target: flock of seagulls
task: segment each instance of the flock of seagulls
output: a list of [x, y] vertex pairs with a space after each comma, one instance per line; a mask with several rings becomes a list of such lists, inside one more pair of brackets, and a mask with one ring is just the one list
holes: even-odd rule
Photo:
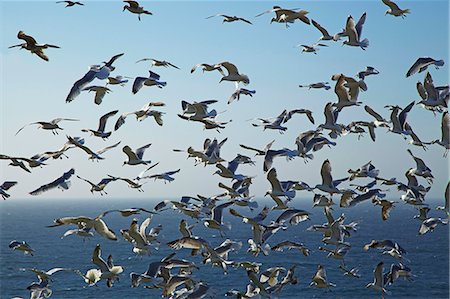
[[[284, 157], [288, 162], [299, 157], [306, 163], [314, 158], [314, 153], [335, 147], [340, 139], [349, 134], [357, 134], [359, 138], [368, 133], [372, 141], [376, 143], [376, 132], [380, 130], [399, 135], [421, 151], [436, 144], [443, 147], [445, 157], [450, 149], [448, 102], [450, 94], [449, 85], [435, 86], [429, 69], [416, 86], [421, 101], [413, 101], [406, 106], [389, 105], [380, 113], [364, 103], [364, 109], [370, 120], [355, 120], [348, 124], [339, 123], [339, 114], [363, 105], [359, 95], [368, 89], [366, 78], [382, 74], [374, 67], [368, 66], [354, 77], [340, 73], [332, 75], [329, 82], [317, 82], [299, 86], [300, 88], [333, 90], [337, 100], [324, 104], [324, 123], [318, 123], [313, 111], [302, 108], [283, 111], [275, 117], [253, 119], [252, 126], [283, 133], [289, 129], [287, 122], [296, 114], [304, 115], [315, 128], [300, 133], [294, 142], [294, 148], [273, 149], [275, 139], [261, 148], [240, 144], [241, 148], [254, 154], [254, 158], [238, 153], [232, 161], [221, 157], [221, 149], [229, 139], [205, 139], [202, 149], [196, 151], [192, 145], [185, 150], [172, 149], [194, 159], [195, 163], [214, 168], [214, 174], [224, 180], [217, 185], [224, 192], [213, 196], [183, 197], [179, 200], [164, 200], [155, 205], [153, 209], [139, 208], [105, 211], [95, 217], [71, 216], [58, 218], [48, 227], [73, 226], [60, 237], [74, 236], [86, 239], [98, 236], [110, 241], [116, 241], [120, 238], [104, 220], [105, 216], [115, 214], [125, 217], [145, 215], [143, 222], [133, 217], [129, 226], [120, 230], [120, 234], [132, 247], [133, 254], [150, 257], [154, 248], [166, 245], [174, 252], [160, 260], [153, 260], [145, 273], [130, 272], [131, 288], [160, 289], [162, 296], [169, 298], [203, 298], [211, 294], [208, 282], [196, 280], [194, 273], [199, 269], [195, 261], [174, 258], [178, 251], [189, 250], [193, 259], [200, 258], [204, 264], [219, 268], [225, 275], [231, 266], [247, 273], [248, 283], [246, 290], [233, 289], [222, 295], [238, 298], [254, 298], [280, 296], [283, 288], [305, 282], [305, 278], [299, 279], [295, 263], [288, 269], [282, 266], [265, 269], [262, 264], [240, 260], [236, 253], [245, 246], [243, 242], [231, 239], [231, 226], [225, 219], [231, 216], [241, 219], [244, 227], [248, 232], [247, 253], [255, 257], [293, 249], [307, 258], [312, 250], [302, 243], [286, 240], [274, 245], [267, 242], [272, 236], [309, 220], [311, 212], [292, 207], [298, 193], [313, 197], [312, 208], [322, 210], [327, 222], [312, 225], [306, 230], [321, 233], [323, 246], [317, 249], [338, 262], [337, 267], [349, 278], [360, 278], [359, 268], [348, 268], [345, 256], [351, 250], [355, 250], [349, 239], [357, 230], [358, 222], [348, 222], [344, 213], [335, 219], [332, 207], [337, 204], [342, 208], [351, 208], [363, 202], [370, 202], [381, 209], [381, 220], [387, 222], [396, 205], [402, 203], [418, 209], [418, 235], [424, 235], [449, 222], [450, 181], [444, 193], [445, 205], [436, 208], [441, 217], [427, 215], [433, 210], [425, 200], [434, 180], [432, 171], [418, 153], [407, 147], [406, 152], [412, 159], [403, 179], [385, 178], [371, 161], [344, 174], [332, 173], [332, 161], [326, 159], [319, 170], [322, 180], [313, 185], [297, 180], [288, 180], [282, 172], [277, 171], [275, 158]], [[122, 147], [125, 159], [122, 166], [141, 168], [136, 177], [130, 178], [107, 174], [97, 183], [78, 175], [73, 167], [54, 180], [38, 187], [28, 194], [37, 196], [56, 188], [69, 190], [73, 176], [88, 184], [92, 194], [108, 195], [105, 189], [111, 183], [125, 182], [131, 188], [142, 192], [146, 183], [156, 180], [171, 184], [183, 170], [179, 169], [148, 173], [159, 164], [143, 156], [153, 143], [147, 143], [134, 149], [127, 144]], [[66, 103], [71, 103], [83, 92], [95, 92], [94, 103], [99, 106], [112, 90], [107, 85], [125, 86], [132, 79], [131, 93], [136, 95], [144, 86], [162, 88], [168, 85], [154, 69], [158, 67], [182, 70], [170, 61], [145, 58], [136, 61], [150, 63], [149, 75], [134, 78], [111, 74], [116, 68], [113, 64], [125, 54], [120, 52], [105, 63], [90, 66], [88, 72], [68, 89]], [[345, 38], [343, 45], [366, 49], [370, 45], [362, 30], [368, 15], [364, 12], [357, 22], [349, 15], [342, 31], [332, 35], [315, 20], [308, 18], [309, 12], [301, 9], [287, 9], [276, 6], [256, 16], [275, 13], [270, 23], [283, 23], [287, 28], [300, 20], [304, 26], [312, 24], [322, 35], [315, 44], [301, 44], [302, 52], [317, 54], [319, 47], [327, 47], [326, 41], [336, 41]], [[124, 271], [126, 266], [115, 265], [111, 254], [106, 260], [102, 256], [101, 248], [98, 243], [93, 250], [91, 261], [94, 267], [90, 269], [54, 268], [47, 271], [28, 269], [36, 274], [39, 280], [27, 286], [33, 299], [47, 298], [52, 295], [51, 277], [58, 272], [71, 272], [79, 276], [86, 286], [95, 286], [104, 280], [111, 289]], [[414, 276], [405, 256], [408, 252], [393, 240], [372, 240], [362, 248], [365, 252], [374, 249], [397, 260], [385, 273], [383, 261], [376, 264], [373, 272], [374, 280], [366, 286], [383, 295], [390, 294], [388, 287], [401, 277], [412, 282]], [[27, 172], [36, 167], [46, 167], [53, 160], [58, 160], [77, 148], [85, 152], [90, 160], [105, 160], [104, 153], [118, 147], [121, 141], [94, 152], [86, 143], [87, 138], [67, 136], [67, 142], [58, 150], [37, 154], [30, 158], [1, 154], [0, 159]], [[138, 122], [152, 116], [158, 126], [163, 126], [164, 102], [149, 102], [137, 111], [128, 112], [111, 111], [99, 117], [97, 129], [80, 129], [91, 136], [107, 140], [134, 114]], [[228, 105], [243, 96], [254, 97], [256, 90], [241, 87], [251, 84], [249, 76], [241, 73], [235, 63], [224, 61], [211, 64], [205, 63], [194, 64], [190, 74], [200, 68], [204, 73], [217, 71], [221, 76], [219, 83], [224, 81], [233, 82], [236, 88], [228, 100]], [[183, 121], [203, 123], [204, 129], [222, 130], [230, 121], [218, 121], [219, 112], [211, 108], [218, 100], [188, 101], [182, 100], [179, 116]], [[429, 141], [420, 141], [406, 115], [418, 104], [435, 114], [442, 114], [441, 138]], [[273, 200], [274, 206], [261, 208], [250, 191], [253, 177], [238, 170], [241, 164], [255, 165], [262, 156], [263, 172], [269, 188], [265, 194]], [[170, 209], [184, 216], [179, 225], [180, 237], [163, 245], [159, 240], [161, 224], [150, 228], [154, 215], [168, 215]], [[49, 44], [38, 44], [34, 38], [19, 30], [17, 37], [26, 43], [10, 46], [27, 50], [47, 61], [44, 49], [60, 47]], [[309, 283], [311, 287], [328, 290], [339, 286], [329, 280], [324, 265], [319, 265]], [[445, 61], [421, 56], [406, 73], [406, 78], [425, 71], [431, 66], [442, 67]], [[28, 126], [36, 125], [55, 134], [63, 130], [58, 124], [63, 121], [80, 121], [72, 118], [57, 118], [50, 121], [37, 121], [25, 125], [17, 131], [16, 135]], [[214, 240], [199, 236], [194, 231], [195, 225], [204, 225], [213, 234], [218, 233], [224, 240], [219, 246], [213, 245]], [[31, 256], [39, 254], [25, 241], [12, 240], [8, 248]], [[126, 0], [123, 9], [138, 16], [154, 14], [135, 1]], [[385, 14], [405, 18], [409, 11], [388, 0], [381, 1], [390, 8]], [[253, 23], [244, 18], [219, 13], [206, 18], [221, 17], [224, 23], [236, 22]], [[9, 200], [16, 181], [4, 181], [0, 187], [2, 197]], [[391, 187], [402, 193], [399, 201], [385, 199]], [[68, 7], [85, 5], [80, 2], [58, 1]], [[105, 85], [90, 85], [94, 80], [107, 82]], [[247, 216], [246, 208], [249, 212], [260, 211], [256, 216]], [[112, 129], [111, 118], [117, 118]], [[277, 217], [270, 217], [276, 212], [282, 213]]]

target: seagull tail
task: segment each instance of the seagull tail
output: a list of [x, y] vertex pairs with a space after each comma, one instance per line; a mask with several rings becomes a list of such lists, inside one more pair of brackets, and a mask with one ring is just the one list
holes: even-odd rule
[[360, 42], [360, 47], [365, 50], [365, 48], [369, 46], [369, 40], [366, 38]]

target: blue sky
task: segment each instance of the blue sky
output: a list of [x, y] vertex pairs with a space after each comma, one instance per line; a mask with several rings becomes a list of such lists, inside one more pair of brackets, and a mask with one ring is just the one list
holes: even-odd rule
[[[182, 168], [172, 184], [151, 181], [144, 186], [144, 194], [130, 189], [123, 183], [112, 184], [106, 188], [111, 198], [172, 198], [183, 195], [213, 195], [221, 191], [217, 186], [219, 178], [211, 175], [217, 168], [197, 166], [183, 154], [171, 152], [173, 148], [201, 148], [205, 138], [229, 138], [222, 151], [222, 157], [230, 161], [237, 153], [252, 154], [240, 148], [239, 144], [261, 147], [275, 138], [274, 148], [293, 147], [295, 138], [299, 133], [314, 128], [323, 121], [323, 108], [327, 102], [337, 100], [333, 91], [299, 89], [297, 85], [329, 80], [336, 72], [352, 76], [369, 65], [379, 70], [381, 74], [366, 78], [368, 91], [360, 94], [360, 100], [388, 118], [390, 112], [382, 107], [388, 103], [403, 106], [419, 98], [415, 87], [418, 80], [423, 80], [424, 73], [405, 78], [406, 71], [419, 56], [427, 56], [445, 60], [446, 65], [438, 70], [430, 68], [436, 86], [448, 84], [449, 43], [448, 14], [448, 1], [396, 1], [401, 8], [411, 8], [411, 14], [404, 19], [383, 15], [387, 8], [381, 1], [304, 1], [300, 2], [238, 1], [229, 2], [213, 1], [150, 1], [141, 3], [153, 16], [142, 15], [140, 23], [135, 15], [122, 11], [123, 3], [119, 1], [85, 1], [85, 7], [64, 8], [63, 4], [45, 1], [1, 2], [0, 41], [1, 69], [1, 110], [0, 153], [29, 157], [40, 152], [57, 149], [66, 141], [65, 134], [85, 137], [87, 145], [95, 150], [122, 140], [119, 148], [105, 154], [106, 160], [97, 163], [88, 161], [84, 153], [75, 149], [69, 152], [69, 159], [50, 161], [48, 165], [29, 174], [1, 163], [0, 180], [16, 180], [20, 183], [10, 191], [15, 198], [27, 198], [27, 193], [74, 167], [77, 174], [96, 182], [108, 174], [134, 178], [144, 167], [121, 166], [125, 157], [120, 148], [127, 144], [134, 148], [152, 142], [144, 157], [160, 163], [153, 171], [160, 172]], [[383, 177], [395, 177], [405, 181], [404, 172], [415, 165], [405, 150], [410, 147], [416, 155], [423, 158], [432, 170], [436, 179], [427, 199], [441, 199], [448, 179], [448, 159], [442, 158], [443, 148], [431, 145], [428, 151], [409, 146], [400, 136], [386, 133], [379, 128], [375, 144], [367, 137], [358, 140], [355, 134], [338, 138], [336, 147], [316, 153], [314, 160], [305, 165], [302, 159], [287, 162], [279, 158], [275, 163], [280, 179], [302, 180], [312, 185], [320, 183], [320, 164], [328, 158], [333, 166], [333, 177], [345, 177], [349, 168], [355, 169], [370, 160], [379, 168]], [[144, 88], [136, 95], [131, 94], [131, 83], [124, 87], [114, 86], [100, 106], [93, 104], [93, 93], [83, 93], [73, 102], [66, 104], [65, 99], [73, 83], [84, 75], [90, 65], [100, 63], [121, 52], [126, 54], [115, 63], [115, 74], [133, 77], [147, 75], [149, 64], [135, 62], [145, 56], [170, 61], [182, 69], [153, 68], [168, 85], [165, 89]], [[309, 11], [309, 16], [334, 34], [342, 29], [349, 13], [356, 19], [368, 12], [362, 35], [371, 41], [367, 51], [331, 42], [316, 55], [301, 52], [294, 46], [300, 43], [313, 44], [321, 34], [312, 26], [297, 22], [287, 29], [283, 24], [269, 24], [272, 14], [254, 18], [259, 13], [269, 9], [275, 4], [289, 8], [301, 8]], [[137, 110], [149, 101], [165, 101], [164, 127], [158, 127], [151, 119], [138, 123], [130, 117], [125, 125], [105, 142], [79, 131], [83, 128], [95, 128], [101, 115], [116, 109], [121, 113]], [[228, 106], [227, 99], [234, 89], [234, 83], [221, 82], [219, 73], [189, 73], [190, 68], [197, 63], [216, 63], [229, 60], [250, 77], [251, 83], [248, 87], [257, 91], [253, 98], [244, 97]], [[205, 130], [197, 123], [189, 123], [178, 118], [182, 99], [189, 101], [211, 99], [220, 100], [212, 108], [223, 112], [218, 120], [233, 120], [221, 133]], [[284, 135], [252, 127], [249, 118], [277, 116], [283, 109], [307, 108], [313, 111], [317, 123], [313, 127], [303, 116], [296, 117], [287, 124], [288, 130]], [[426, 141], [440, 138], [440, 117], [416, 106], [407, 117], [419, 137]], [[6, 48], [19, 42], [16, 36], [19, 29], [35, 37], [38, 42], [60, 45], [61, 49], [50, 49], [46, 51], [51, 61], [46, 62], [24, 50]], [[15, 132], [26, 123], [42, 120], [50, 120], [57, 117], [80, 118], [80, 122], [67, 122], [60, 124], [65, 130], [55, 137], [49, 132], [29, 127], [15, 137]], [[63, 193], [56, 189], [38, 197], [43, 198], [92, 198], [87, 184], [74, 178], [71, 189]], [[259, 198], [269, 187], [259, 157], [257, 165], [239, 168], [240, 173], [256, 176], [251, 192]], [[340, 122], [348, 123], [354, 120], [371, 120], [361, 107], [344, 109], [339, 118]], [[221, 18], [204, 19], [216, 13], [236, 15], [250, 19], [254, 25], [239, 23], [222, 24]], [[394, 191], [389, 196], [397, 200], [400, 194]], [[312, 196], [300, 192], [299, 198]], [[106, 82], [94, 81], [100, 86]], [[112, 127], [114, 120], [106, 125]]]

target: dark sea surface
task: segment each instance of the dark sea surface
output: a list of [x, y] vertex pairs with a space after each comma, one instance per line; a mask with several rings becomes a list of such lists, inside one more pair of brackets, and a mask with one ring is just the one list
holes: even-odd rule
[[[326, 253], [318, 250], [318, 246], [323, 246], [321, 233], [306, 230], [310, 225], [326, 223], [322, 208], [312, 208], [309, 200], [295, 200], [293, 204], [312, 213], [311, 219], [279, 232], [267, 242], [272, 246], [283, 240], [301, 242], [311, 250], [310, 256], [305, 257], [298, 251], [270, 252], [269, 256], [254, 257], [246, 252], [248, 239], [252, 236], [251, 227], [225, 211], [224, 221], [231, 223], [232, 229], [226, 233], [229, 239], [244, 242], [240, 252], [230, 252], [229, 261], [255, 261], [263, 264], [262, 269], [277, 266], [288, 268], [294, 264], [298, 264], [296, 272], [299, 281], [298, 285], [287, 285], [281, 293], [274, 294], [273, 298], [381, 298], [380, 293], [365, 288], [366, 284], [373, 281], [373, 270], [380, 261], [385, 261], [385, 272], [396, 259], [382, 255], [380, 250], [373, 249], [366, 252], [361, 247], [373, 239], [390, 239], [399, 243], [407, 252], [405, 262], [416, 276], [412, 282], [401, 279], [386, 288], [392, 293], [386, 298], [449, 298], [449, 226], [439, 226], [432, 232], [422, 236], [417, 235], [421, 221], [412, 218], [417, 214], [416, 208], [399, 203], [391, 212], [391, 217], [386, 221], [381, 221], [380, 208], [368, 202], [350, 209], [333, 208], [335, 218], [345, 212], [347, 223], [359, 221], [358, 230], [346, 239], [352, 246], [345, 259], [347, 268], [359, 267], [361, 278], [347, 278], [338, 268], [340, 261], [327, 258]], [[150, 228], [162, 223], [163, 229], [159, 238], [161, 245], [158, 250], [153, 249], [150, 256], [136, 256], [132, 251], [132, 246], [120, 236], [119, 230], [128, 228], [133, 217], [125, 218], [114, 212], [104, 217], [105, 222], [118, 234], [119, 241], [109, 241], [97, 235], [86, 240], [74, 235], [61, 239], [62, 234], [71, 227], [46, 228], [55, 218], [81, 215], [94, 217], [106, 210], [139, 207], [152, 209], [157, 201], [102, 199], [72, 201], [18, 200], [9, 200], [1, 203], [0, 298], [30, 297], [26, 287], [37, 278], [31, 271], [21, 271], [20, 268], [35, 268], [46, 270], [56, 267], [79, 269], [84, 273], [95, 266], [91, 262], [92, 251], [98, 242], [101, 246], [103, 258], [113, 255], [115, 265], [124, 266], [124, 272], [112, 288], [107, 288], [104, 281], [99, 282], [97, 287], [86, 287], [82, 277], [70, 272], [59, 272], [54, 275], [51, 284], [52, 298], [161, 298], [161, 289], [130, 288], [129, 272], [144, 273], [150, 262], [159, 260], [172, 251], [164, 243], [182, 237], [177, 228], [181, 218], [186, 218], [191, 225], [195, 221], [172, 210], [165, 211], [153, 218]], [[221, 268], [203, 264], [200, 256], [190, 257], [190, 250], [184, 249], [177, 251], [176, 257], [188, 259], [196, 263], [201, 268], [193, 271], [193, 278], [207, 283], [210, 287], [209, 295], [213, 298], [223, 298], [227, 290], [234, 289], [244, 291], [249, 282], [245, 270], [231, 267], [225, 276]], [[327, 272], [328, 280], [338, 285], [330, 291], [308, 287], [319, 263], [324, 265]], [[225, 238], [220, 237], [215, 231], [205, 228], [201, 222], [193, 230], [194, 234], [208, 240], [214, 246], [218, 246]], [[26, 256], [20, 252], [13, 252], [8, 247], [9, 242], [14, 239], [27, 241], [36, 252], [34, 256]], [[445, 217], [444, 212], [433, 209], [430, 216]], [[280, 212], [272, 211], [264, 223], [277, 217]], [[256, 215], [265, 203], [271, 206], [271, 202], [259, 201], [261, 207], [252, 213]], [[239, 208], [238, 211], [245, 215], [250, 215], [249, 209]], [[140, 224], [145, 218], [145, 214], [135, 215]]]

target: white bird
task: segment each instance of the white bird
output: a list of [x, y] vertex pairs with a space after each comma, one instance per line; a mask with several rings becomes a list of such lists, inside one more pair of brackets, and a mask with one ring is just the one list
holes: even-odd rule
[[384, 263], [380, 261], [374, 270], [374, 280], [373, 282], [366, 285], [366, 288], [372, 288], [376, 291], [381, 292], [383, 297], [385, 293], [389, 293], [388, 292], [384, 287], [384, 276], [383, 278]]
[[[147, 217], [139, 227], [137, 219], [133, 219], [128, 230], [127, 231], [128, 235], [131, 239], [133, 246], [133, 252], [140, 255], [146, 255], [150, 254], [150, 250], [149, 245], [151, 244], [151, 240], [149, 240], [146, 230], [149, 225], [151, 221], [152, 217]], [[121, 230], [122, 235], [124, 230]]]
[[141, 7], [137, 1], [126, 0], [122, 1], [128, 4], [123, 7], [123, 11], [127, 10], [134, 14], [138, 14], [138, 19], [140, 22], [141, 18], [141, 14], [153, 15], [151, 14], [153, 13], [147, 10], [145, 10], [142, 6]]
[[167, 82], [159, 81], [160, 77], [158, 74], [151, 71], [149, 71], [149, 77], [136, 77], [133, 83], [132, 89], [132, 93], [135, 94], [145, 85], [146, 86], [157, 86], [158, 88], [162, 88], [167, 85]]
[[274, 22], [281, 23], [285, 23], [287, 28], [288, 27], [288, 23], [293, 23], [296, 21], [294, 20], [299, 20], [309, 25], [310, 21], [308, 17], [306, 16], [309, 12], [304, 10], [300, 10], [296, 8], [294, 9], [286, 9], [282, 8], [279, 6], [273, 6], [273, 8], [257, 15], [254, 17], [258, 17], [264, 14], [268, 13], [275, 12], [275, 17], [271, 19], [270, 23]]
[[364, 40], [361, 40], [362, 30], [364, 24], [366, 19], [366, 13], [364, 13], [359, 20], [357, 24], [355, 24], [353, 17], [350, 15], [347, 19], [346, 26], [345, 30], [347, 35], [348, 40], [343, 43], [345, 45], [360, 47], [364, 50], [365, 50], [365, 48], [369, 46], [369, 41], [366, 37]]
[[122, 142], [120, 141], [110, 146], [108, 146], [95, 152], [88, 147], [84, 145], [84, 139], [80, 139], [76, 137], [74, 139], [70, 136], [65, 136], [68, 138], [68, 142], [79, 148], [85, 152], [89, 155], [88, 159], [93, 161], [94, 160], [103, 160], [104, 158], [100, 155], [107, 151], [116, 147]]
[[441, 139], [432, 141], [432, 144], [436, 144], [441, 145], [445, 149], [444, 153], [444, 157], [446, 157], [450, 149], [450, 116], [447, 110], [443, 115], [442, 117], [441, 126]]
[[418, 233], [419, 235], [423, 235], [429, 232], [431, 232], [439, 225], [446, 225], [449, 223], [449, 219], [442, 220], [441, 218], [429, 218], [425, 220], [424, 220], [421, 225]]
[[151, 65], [153, 66], [157, 66], [168, 67], [172, 67], [178, 69], [180, 68], [171, 63], [167, 61], [163, 60], [159, 60], [151, 58], [144, 58], [137, 61], [136, 62], [136, 63], [144, 61], [150, 61]]
[[29, 255], [33, 256], [35, 251], [33, 250], [27, 242], [23, 241], [20, 241], [14, 240], [9, 243], [9, 248], [13, 249], [11, 250], [15, 250], [22, 251], [25, 255], [27, 254], [31, 254]]
[[339, 180], [333, 180], [331, 173], [332, 170], [330, 161], [327, 158], [323, 163], [321, 169], [322, 184], [315, 185], [315, 189], [318, 189], [331, 195], [335, 193], [340, 193], [343, 192], [336, 187], [342, 182], [348, 179], [348, 178], [343, 179]]
[[43, 50], [49, 48], [59, 48], [61, 47], [49, 44], [37, 44], [37, 42], [32, 36], [26, 35], [23, 31], [19, 31], [17, 35], [17, 38], [25, 41], [25, 43], [20, 44], [11, 46], [7, 48], [21, 47], [19, 48], [21, 49], [25, 49], [29, 51], [33, 54], [35, 54], [45, 61], [49, 61], [48, 57], [45, 55]]
[[307, 87], [309, 89], [313, 88], [314, 89], [319, 89], [324, 88], [322, 89], [329, 90], [331, 87], [327, 84], [330, 84], [327, 82], [316, 82], [318, 83], [314, 83], [306, 85], [299, 85], [300, 88], [305, 88]]
[[406, 13], [410, 13], [410, 9], [400, 9], [398, 5], [392, 1], [388, 0], [382, 0], [383, 3], [389, 7], [389, 11], [388, 9], [385, 13], [385, 15], [389, 14], [394, 16], [396, 17], [401, 16], [402, 18], [406, 17]]
[[241, 95], [246, 95], [252, 97], [254, 96], [252, 95], [256, 93], [256, 90], [251, 90], [243, 88], [237, 88], [230, 97], [228, 101], [228, 105], [229, 104], [235, 100], [235, 99], [239, 100]]
[[413, 75], [417, 72], [422, 72], [426, 70], [430, 65], [435, 65], [436, 69], [444, 65], [444, 60], [436, 60], [430, 57], [419, 57], [414, 63], [406, 73], [406, 77]]
[[163, 173], [146, 176], [141, 177], [141, 179], [154, 179], [155, 181], [158, 179], [162, 180], [165, 182], [163, 183], [169, 182], [169, 183], [175, 180], [172, 176], [177, 173], [180, 172], [180, 169], [177, 169], [177, 170], [165, 172]]
[[248, 76], [243, 74], [240, 74], [236, 66], [233, 64], [229, 62], [225, 61], [218, 64], [219, 66], [223, 67], [227, 70], [228, 74], [227, 75], [222, 77], [220, 81], [220, 82], [225, 81], [230, 81], [238, 83], [241, 82], [246, 85], [250, 84], [250, 80]]
[[117, 180], [114, 178], [103, 178], [99, 183], [95, 184], [88, 180], [77, 175], [77, 179], [78, 178], [88, 183], [91, 187], [90, 192], [93, 194], [94, 191], [100, 193], [100, 195], [107, 194], [106, 190], [105, 192], [104, 190], [107, 185], [111, 182]]
[[160, 107], [165, 106], [165, 103], [161, 102], [150, 102], [146, 104], [141, 108], [142, 109], [132, 112], [128, 112], [124, 113], [120, 116], [116, 122], [114, 129], [117, 130], [125, 123], [125, 119], [130, 115], [133, 114], [136, 116], [136, 120], [138, 121], [142, 121], [146, 119], [148, 117], [152, 116], [157, 124], [162, 127], [163, 123], [162, 117], [163, 113], [163, 112], [152, 110], [152, 107]]
[[334, 40], [334, 37], [329, 34], [327, 30], [314, 20], [312, 19], [311, 21], [314, 27], [316, 27], [322, 34], [322, 35], [319, 40], [325, 40], [323, 41], [330, 40]]
[[62, 121], [79, 121], [79, 119], [61, 118], [57, 118], [50, 121], [51, 122], [42, 121], [30, 123], [25, 125], [18, 130], [15, 134], [16, 135], [26, 127], [31, 125], [35, 125], [35, 124], [39, 125], [39, 128], [46, 130], [51, 130], [54, 135], [55, 135], [59, 134], [57, 130], [63, 130], [63, 128], [59, 127], [58, 123]]
[[390, 132], [402, 135], [409, 135], [410, 131], [406, 129], [406, 121], [407, 115], [411, 110], [414, 106], [415, 102], [413, 101], [404, 108], [402, 110], [402, 108], [398, 106], [394, 106], [388, 105], [384, 107], [392, 110], [390, 118], [392, 123], [392, 128], [388, 128]]
[[4, 200], [5, 200], [11, 196], [7, 193], [5, 192], [7, 191], [18, 183], [17, 181], [4, 181], [0, 187], [0, 194]]
[[267, 191], [265, 195], [272, 195], [278, 197], [285, 197], [290, 200], [294, 198], [296, 194], [296, 191], [289, 188], [288, 187], [292, 188], [293, 184], [290, 186], [287, 185], [283, 186], [280, 182], [277, 177], [277, 172], [275, 168], [273, 168], [268, 171], [267, 175], [267, 179], [271, 185], [271, 189]]
[[318, 268], [315, 274], [312, 279], [312, 281], [309, 286], [313, 286], [317, 288], [328, 288], [337, 286], [335, 284], [328, 281], [327, 278], [325, 269], [322, 265], [318, 265]]
[[302, 53], [304, 52], [309, 53], [313, 53], [317, 55], [317, 51], [321, 49], [318, 47], [328, 47], [328, 45], [320, 43], [319, 44], [318, 42], [311, 45], [300, 44], [295, 47], [302, 47]]
[[89, 230], [93, 228], [98, 234], [105, 238], [110, 240], [117, 241], [117, 238], [114, 232], [107, 225], [102, 218], [108, 213], [102, 213], [94, 218], [84, 216], [66, 217], [58, 218], [54, 220], [54, 224], [53, 224], [46, 227], [55, 227], [64, 225], [71, 224], [77, 225], [79, 229], [84, 229]]
[[104, 62], [103, 66], [98, 65], [94, 65], [90, 67], [89, 71], [80, 79], [74, 83], [66, 99], [66, 103], [73, 101], [81, 92], [81, 90], [87, 86], [91, 82], [96, 78], [100, 80], [104, 80], [108, 78], [110, 74], [115, 68], [112, 64], [120, 57], [124, 55], [124, 53], [121, 53], [112, 57], [108, 62]]
[[[123, 86], [129, 81], [128, 79], [133, 79], [130, 77], [126, 77], [118, 75], [119, 76], [111, 77], [111, 76], [107, 78], [107, 84], [105, 85], [119, 85]], [[126, 79], [124, 79], [125, 77]]]
[[91, 261], [94, 264], [99, 268], [101, 272], [101, 276], [100, 279], [103, 280], [107, 280], [107, 286], [112, 288], [114, 281], [118, 279], [118, 275], [123, 272], [123, 267], [121, 266], [114, 266], [112, 262], [112, 257], [113, 256], [109, 255], [107, 263], [101, 256], [101, 249], [99, 244], [97, 244], [93, 252]]
[[215, 14], [217, 15], [213, 15], [206, 18], [207, 19], [215, 17], [221, 17], [223, 18], [223, 22], [221, 23], [230, 22], [241, 21], [252, 25], [252, 23], [246, 19], [245, 19], [241, 17], [233, 16], [222, 14]]
[[449, 94], [448, 90], [448, 86], [436, 87], [435, 88], [431, 74], [428, 71], [425, 77], [423, 85], [419, 80], [416, 85], [417, 90], [422, 100], [417, 103], [419, 105], [423, 105], [425, 109], [432, 111], [433, 113], [437, 112], [441, 112], [448, 107]]
[[343, 124], [339, 124], [338, 125], [337, 120], [339, 113], [339, 108], [333, 108], [334, 104], [330, 102], [325, 105], [324, 109], [325, 123], [318, 126], [318, 130], [324, 130], [322, 129], [330, 130], [329, 136], [333, 139], [336, 139], [338, 136], [347, 134], [348, 133], [347, 129]]
[[76, 171], [72, 168], [61, 176], [53, 181], [47, 184], [41, 186], [33, 191], [29, 192], [30, 195], [38, 195], [55, 188], [58, 188], [64, 191], [65, 190], [69, 189], [70, 185], [70, 181], [69, 180], [71, 177], [75, 172]]
[[112, 91], [108, 88], [104, 86], [89, 86], [84, 88], [81, 90], [86, 91], [86, 90], [89, 92], [94, 91], [95, 93], [95, 95], [94, 100], [95, 104], [99, 105], [101, 104], [103, 99], [106, 94], [111, 92]]
[[200, 63], [202, 64], [197, 64], [193, 66], [190, 72], [193, 73], [197, 68], [201, 68], [203, 72], [208, 71], [208, 72], [216, 70], [220, 72], [223, 75], [221, 76], [225, 76], [225, 74], [222, 69], [220, 65], [218, 64], [210, 65], [212, 64]]
[[129, 164], [127, 165], [137, 165], [142, 164], [147, 165], [151, 163], [150, 159], [146, 161], [142, 159], [144, 154], [145, 150], [151, 146], [151, 143], [138, 148], [134, 151], [128, 146], [124, 146], [122, 150], [127, 156], [129, 161], [125, 161], [124, 160], [123, 165]]
[[375, 75], [379, 74], [379, 71], [374, 68], [375, 67], [367, 66], [366, 69], [367, 70], [361, 71], [357, 74], [360, 79], [364, 80], [365, 78], [366, 77], [370, 75]]
[[416, 164], [416, 168], [413, 168], [412, 172], [416, 175], [424, 178], [431, 184], [432, 184], [434, 177], [431, 170], [425, 163], [422, 159], [414, 155], [410, 149], [407, 149], [407, 151], [414, 160]]
[[106, 123], [109, 118], [117, 114], [118, 110], [114, 110], [114, 111], [109, 112], [104, 115], [101, 118], [100, 116], [98, 128], [97, 130], [89, 129], [83, 129], [80, 131], [86, 132], [90, 132], [92, 136], [100, 137], [105, 140], [106, 139], [110, 136], [112, 132], [105, 132]]

